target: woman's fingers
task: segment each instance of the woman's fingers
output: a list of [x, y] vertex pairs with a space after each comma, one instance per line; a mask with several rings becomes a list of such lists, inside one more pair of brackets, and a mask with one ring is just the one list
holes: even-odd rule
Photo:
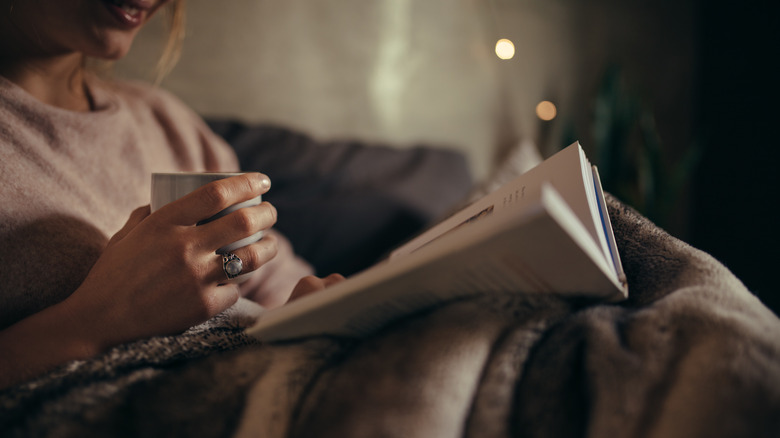
[[[259, 232], [270, 229], [276, 222], [277, 210], [267, 202], [240, 208], [227, 214], [222, 212], [227, 208], [255, 198], [268, 190], [270, 182], [264, 174], [254, 173], [240, 175], [215, 181], [202, 187], [186, 196], [162, 207], [151, 216], [155, 219], [149, 222], [145, 230], [149, 234], [145, 240], [174, 252], [173, 257], [167, 257], [173, 263], [167, 271], [186, 275], [196, 284], [207, 288], [228, 282], [221, 255], [216, 254], [217, 250], [235, 243], [243, 246], [231, 252], [241, 259], [240, 273], [252, 272], [274, 258], [277, 252], [276, 239], [272, 236], [267, 235], [256, 242], [251, 242]], [[149, 214], [147, 208], [133, 213], [127, 224], [113, 240], [120, 240], [126, 236]], [[224, 213], [211, 221], [196, 225], [220, 212]], [[238, 268], [235, 263], [230, 267]], [[172, 261], [179, 259], [178, 263]]]
[[198, 239], [203, 248], [213, 251], [272, 227], [276, 223], [277, 213], [276, 209], [268, 201], [255, 206], [241, 208], [229, 214], [211, 222], [198, 226], [195, 231], [199, 234]]
[[259, 173], [247, 173], [215, 181], [200, 187], [187, 195], [160, 208], [158, 212], [169, 220], [171, 224], [182, 225], [194, 225], [211, 217], [231, 206], [254, 198], [267, 192], [270, 187], [270, 180], [266, 175]]
[[325, 287], [329, 287], [345, 280], [345, 278], [342, 274], [334, 273], [329, 275], [323, 279], [323, 286]]
[[[235, 250], [231, 253], [235, 255], [241, 260], [241, 270], [240, 274], [250, 273], [263, 266], [276, 256], [277, 252], [277, 241], [275, 235], [268, 233], [259, 241]], [[209, 281], [217, 283], [225, 283], [229, 280], [223, 266], [223, 256], [218, 254], [214, 254], [206, 259], [205, 263], [212, 265], [208, 270], [210, 276]]]
[[336, 274], [334, 273], [324, 278], [320, 278], [312, 275], [301, 278], [294, 288], [289, 300], [291, 301], [313, 293], [317, 292], [342, 281], [345, 279], [341, 274]]

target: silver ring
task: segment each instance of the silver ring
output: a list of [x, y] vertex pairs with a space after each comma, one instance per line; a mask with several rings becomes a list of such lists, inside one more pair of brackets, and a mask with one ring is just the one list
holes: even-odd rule
[[223, 263], [223, 270], [228, 279], [232, 279], [240, 275], [243, 269], [243, 262], [239, 257], [232, 253], [226, 253], [222, 255]]

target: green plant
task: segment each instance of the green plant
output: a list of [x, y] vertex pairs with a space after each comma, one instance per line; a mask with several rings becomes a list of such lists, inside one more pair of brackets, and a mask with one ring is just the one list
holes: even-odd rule
[[690, 180], [700, 157], [700, 147], [691, 145], [674, 164], [665, 156], [661, 138], [657, 129], [653, 112], [638, 95], [629, 90], [619, 69], [612, 67], [607, 70], [595, 100], [593, 116], [594, 161], [598, 167], [604, 189], [635, 208], [660, 226], [665, 227], [671, 224], [683, 192]]

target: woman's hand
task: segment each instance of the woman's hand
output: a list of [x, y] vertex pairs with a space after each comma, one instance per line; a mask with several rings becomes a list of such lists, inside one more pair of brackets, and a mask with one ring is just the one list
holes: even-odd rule
[[[0, 332], [0, 388], [33, 376], [69, 360], [88, 357], [120, 343], [147, 337], [180, 332], [221, 312], [237, 301], [239, 295], [237, 285], [226, 282], [221, 257], [214, 252], [221, 247], [271, 227], [276, 222], [276, 209], [268, 203], [243, 208], [203, 225], [196, 224], [230, 206], [256, 197], [269, 189], [270, 181], [263, 174], [245, 174], [211, 183], [151, 214], [148, 206], [135, 210], [124, 227], [114, 235], [80, 287], [67, 299], [26, 318]], [[276, 255], [276, 242], [272, 235], [234, 251], [244, 262], [243, 272], [254, 271]]]
[[[236, 302], [239, 296], [237, 285], [228, 283], [222, 267], [222, 258], [214, 252], [221, 247], [271, 227], [276, 222], [276, 209], [267, 201], [257, 206], [243, 208], [203, 225], [195, 225], [234, 204], [251, 199], [266, 192], [270, 186], [268, 178], [261, 174], [245, 174], [210, 183], [150, 214], [147, 207], [136, 210], [125, 225], [111, 240], [83, 283], [67, 301], [69, 305], [88, 317], [105, 338], [100, 340], [101, 347], [153, 335], [176, 333], [218, 314]], [[269, 234], [259, 241], [234, 251], [243, 261], [243, 272], [254, 271], [276, 255], [276, 240]]]

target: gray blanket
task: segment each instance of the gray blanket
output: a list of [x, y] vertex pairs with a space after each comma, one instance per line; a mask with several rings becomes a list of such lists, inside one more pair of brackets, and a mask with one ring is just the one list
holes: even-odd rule
[[780, 320], [716, 260], [663, 232], [631, 209], [610, 198], [609, 208], [629, 282], [630, 300], [617, 304], [575, 302], [550, 296], [513, 294], [475, 297], [410, 316], [363, 340], [320, 338], [280, 344], [259, 344], [244, 336], [241, 328], [252, 321], [247, 303], [179, 336], [158, 338], [121, 346], [91, 360], [74, 362], [36, 380], [0, 393], [0, 436], [88, 437], [92, 436], [305, 437], [309, 436], [488, 437], [520, 436], [671, 437], [780, 436]]

